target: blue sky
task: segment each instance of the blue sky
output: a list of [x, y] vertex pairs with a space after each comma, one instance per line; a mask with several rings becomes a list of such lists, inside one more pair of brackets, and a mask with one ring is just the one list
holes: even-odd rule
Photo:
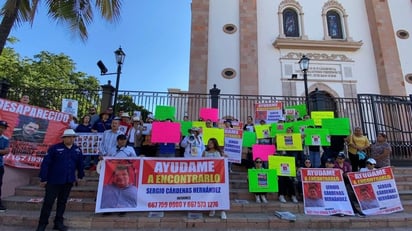
[[[96, 13], [93, 23], [88, 27], [89, 39], [83, 43], [80, 38], [73, 35], [65, 26], [52, 21], [48, 18], [44, 7], [40, 8], [36, 16], [33, 26], [26, 24], [15, 26], [10, 35], [16, 37], [21, 41], [15, 44], [5, 45], [13, 48], [23, 57], [32, 57], [42, 51], [48, 51], [56, 54], [63, 53], [71, 57], [76, 64], [77, 70], [97, 77], [102, 85], [110, 81], [115, 87], [116, 75], [106, 76], [100, 76], [100, 71], [96, 64], [98, 60], [102, 60], [110, 72], [115, 72], [117, 66], [114, 56], [114, 52], [120, 45], [126, 54], [125, 62], [123, 66], [119, 90], [156, 91], [166, 92], [168, 88], [178, 88], [182, 90], [188, 90], [190, 39], [191, 0], [124, 0], [120, 21], [116, 24], [104, 22]], [[2, 6], [5, 0], [0, 0]]]

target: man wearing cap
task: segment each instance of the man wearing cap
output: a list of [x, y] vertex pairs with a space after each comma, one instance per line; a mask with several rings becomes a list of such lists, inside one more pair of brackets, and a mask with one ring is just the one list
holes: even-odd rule
[[[57, 198], [56, 214], [54, 220], [54, 225], [53, 229], [63, 231], [68, 230], [68, 227], [63, 224], [64, 219], [63, 216], [65, 211], [67, 200], [71, 191], [73, 184], [84, 177], [83, 155], [80, 148], [73, 143], [76, 136], [77, 136], [73, 129], [66, 129], [62, 136], [63, 142], [53, 145], [48, 149], [47, 153], [42, 162], [39, 177], [40, 175], [40, 186], [45, 188], [45, 194], [38, 224], [37, 231], [42, 231], [46, 229], [54, 202]], [[77, 179], [76, 176], [76, 170], [77, 172]]]
[[205, 150], [205, 146], [203, 143], [202, 136], [200, 136], [200, 129], [196, 127], [192, 127], [194, 128], [189, 129], [190, 135], [185, 137], [181, 142], [181, 147], [185, 148], [184, 157], [187, 158], [201, 157], [204, 150]]
[[114, 157], [121, 158], [136, 157], [136, 155], [135, 151], [133, 147], [127, 145], [127, 136], [123, 134], [121, 134], [117, 136], [117, 141], [116, 152], [114, 155]]
[[375, 165], [376, 167], [376, 160], [372, 158], [368, 158], [370, 159], [367, 159], [366, 163], [366, 167], [364, 168], [362, 168], [361, 167], [360, 172], [364, 172], [369, 171], [376, 170]]
[[8, 125], [6, 121], [0, 120], [0, 211], [4, 211], [7, 209], [2, 205], [1, 200], [1, 191], [2, 183], [4, 172], [4, 167], [3, 156], [8, 154], [10, 150], [9, 149], [9, 139], [5, 136], [4, 135], [4, 131], [7, 129]]

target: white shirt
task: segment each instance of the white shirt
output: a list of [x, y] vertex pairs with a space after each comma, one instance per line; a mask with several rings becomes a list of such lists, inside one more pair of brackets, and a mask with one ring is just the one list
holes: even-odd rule
[[100, 153], [104, 156], [113, 156], [116, 154], [117, 144], [117, 136], [124, 133], [119, 130], [118, 129], [115, 133], [111, 130], [107, 130], [103, 133], [102, 140], [102, 141], [100, 145]]
[[121, 158], [136, 157], [138, 157], [137, 156], [133, 147], [129, 146], [124, 146], [126, 147], [116, 148], [116, 152], [114, 156], [113, 157]]

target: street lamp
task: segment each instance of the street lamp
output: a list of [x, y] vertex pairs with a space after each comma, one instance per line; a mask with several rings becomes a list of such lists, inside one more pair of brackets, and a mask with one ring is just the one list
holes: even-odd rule
[[311, 60], [304, 55], [303, 55], [299, 62], [300, 68], [303, 73], [303, 78], [305, 90], [305, 101], [307, 112], [308, 116], [310, 111], [309, 108], [309, 95], [308, 91], [307, 76], [307, 72], [309, 68], [309, 61]]
[[116, 61], [118, 65], [117, 67], [117, 71], [114, 73], [107, 73], [108, 70], [104, 64], [100, 59], [97, 63], [97, 64], [101, 72], [101, 75], [112, 75], [116, 74], [117, 75], [116, 82], [115, 93], [113, 107], [113, 114], [117, 113], [116, 112], [116, 107], [118, 95], [119, 86], [121, 71], [122, 65], [124, 62], [125, 57], [126, 55], [120, 46], [116, 51], [114, 51]]

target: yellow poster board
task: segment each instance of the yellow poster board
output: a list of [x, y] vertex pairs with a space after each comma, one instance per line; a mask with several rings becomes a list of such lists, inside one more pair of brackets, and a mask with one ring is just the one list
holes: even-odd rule
[[287, 133], [283, 134], [277, 134], [276, 137], [277, 150], [290, 151], [299, 151], [303, 150], [302, 139], [301, 134], [297, 133]]
[[256, 134], [256, 138], [258, 139], [269, 138], [271, 137], [270, 131], [271, 127], [271, 124], [265, 124], [263, 125], [256, 125], [254, 126]]
[[211, 138], [216, 138], [218, 142], [219, 146], [223, 146], [224, 144], [224, 129], [218, 128], [208, 128], [204, 127], [202, 137], [204, 145], [207, 145], [208, 140]]
[[312, 111], [311, 114], [311, 119], [313, 119], [316, 126], [321, 126], [322, 124], [322, 119], [334, 118], [334, 112], [332, 111]]
[[269, 169], [276, 169], [277, 175], [280, 176], [289, 176], [294, 177], [296, 176], [296, 172], [295, 157], [285, 156], [280, 156], [274, 155], [276, 156], [269, 156]]

